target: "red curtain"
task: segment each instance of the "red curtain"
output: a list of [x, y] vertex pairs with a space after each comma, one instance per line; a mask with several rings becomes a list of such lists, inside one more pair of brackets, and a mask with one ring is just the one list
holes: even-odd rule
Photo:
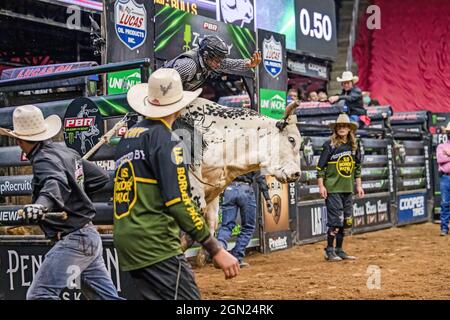
[[435, 112], [450, 112], [450, 0], [373, 0], [372, 3], [380, 7], [381, 17], [381, 29], [369, 30], [366, 23], [368, 15], [360, 16], [357, 40], [353, 49], [353, 56], [358, 66], [358, 74], [360, 78], [359, 86], [364, 90], [371, 92], [371, 97], [379, 100], [381, 104], [390, 104], [395, 111], [429, 110]]

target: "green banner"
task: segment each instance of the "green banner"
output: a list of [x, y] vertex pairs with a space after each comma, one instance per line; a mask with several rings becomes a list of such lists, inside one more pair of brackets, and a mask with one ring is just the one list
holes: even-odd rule
[[260, 113], [271, 118], [280, 119], [283, 117], [285, 111], [286, 103], [286, 92], [284, 91], [261, 88], [260, 91]]
[[126, 93], [130, 87], [136, 84], [141, 83], [141, 78], [140, 69], [130, 69], [132, 70], [127, 70], [109, 73], [108, 76], [108, 95], [115, 94]]

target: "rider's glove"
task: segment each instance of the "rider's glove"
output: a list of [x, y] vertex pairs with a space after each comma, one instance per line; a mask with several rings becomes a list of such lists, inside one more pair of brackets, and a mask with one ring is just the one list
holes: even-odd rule
[[23, 208], [25, 222], [28, 224], [36, 223], [40, 221], [44, 216], [44, 215], [47, 211], [47, 208], [40, 204], [33, 204], [29, 205], [25, 205]]

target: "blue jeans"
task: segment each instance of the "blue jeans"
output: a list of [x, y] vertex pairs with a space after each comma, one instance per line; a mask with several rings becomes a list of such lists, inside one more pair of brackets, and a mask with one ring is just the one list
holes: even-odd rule
[[80, 289], [87, 299], [108, 300], [122, 299], [118, 296], [117, 291], [105, 266], [102, 254], [102, 241], [100, 235], [92, 224], [89, 224], [84, 227], [69, 234], [55, 244], [52, 248], [46, 255], [44, 260], [35, 276], [26, 296], [27, 300], [60, 300], [59, 296], [62, 290], [67, 287]]
[[227, 248], [227, 242], [231, 235], [232, 231], [236, 224], [237, 213], [239, 208], [241, 219], [241, 228], [234, 247], [230, 253], [240, 261], [242, 261], [245, 254], [245, 249], [251, 240], [256, 224], [256, 202], [254, 189], [251, 185], [242, 183], [233, 183], [225, 189], [223, 198], [222, 211], [222, 221], [218, 233], [217, 238], [223, 246], [225, 248]]
[[448, 233], [449, 229], [448, 224], [450, 217], [450, 176], [446, 175], [442, 175], [440, 179], [441, 204], [441, 211], [440, 215], [441, 225], [441, 231]]

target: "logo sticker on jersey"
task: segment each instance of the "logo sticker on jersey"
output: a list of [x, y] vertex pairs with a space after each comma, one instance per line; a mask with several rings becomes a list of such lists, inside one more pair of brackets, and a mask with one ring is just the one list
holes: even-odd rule
[[145, 41], [147, 33], [147, 13], [144, 5], [135, 3], [133, 0], [118, 0], [115, 5], [114, 12], [114, 20], [116, 33], [121, 42], [123, 42], [131, 51], [141, 46]]
[[264, 39], [263, 44], [262, 52], [263, 56], [263, 64], [266, 71], [275, 79], [281, 72], [283, 67], [282, 52], [282, 47], [281, 43], [276, 41], [272, 35], [269, 39]]
[[174, 163], [177, 165], [181, 165], [179, 164], [183, 163], [183, 148], [181, 147], [174, 147], [172, 150]]
[[346, 178], [351, 178], [354, 167], [354, 162], [351, 156], [349, 155], [343, 155], [338, 158], [338, 159], [336, 163], [336, 168], [338, 173], [342, 176]]
[[133, 166], [131, 161], [125, 161], [116, 171], [114, 182], [114, 215], [116, 219], [121, 219], [129, 215], [131, 210], [135, 203], [137, 199], [137, 192], [136, 187], [135, 174]]

